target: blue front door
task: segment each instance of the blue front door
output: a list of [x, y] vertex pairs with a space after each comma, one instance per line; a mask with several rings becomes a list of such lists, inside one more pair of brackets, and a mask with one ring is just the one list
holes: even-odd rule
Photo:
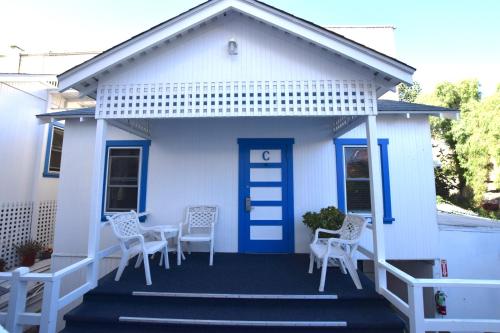
[[292, 151], [294, 139], [239, 139], [239, 252], [250, 253], [294, 253], [294, 227], [293, 204], [293, 160]]

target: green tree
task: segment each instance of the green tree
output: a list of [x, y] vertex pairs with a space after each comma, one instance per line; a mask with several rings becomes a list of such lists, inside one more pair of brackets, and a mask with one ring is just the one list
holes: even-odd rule
[[[459, 120], [431, 118], [431, 126], [433, 138], [444, 142], [445, 146], [440, 156], [441, 168], [436, 170], [436, 177], [437, 193], [449, 200], [463, 207], [478, 210], [486, 190], [486, 186], [493, 164], [500, 165], [500, 87], [494, 95], [481, 101], [481, 99], [478, 80], [465, 80], [456, 84], [444, 82], [438, 85], [432, 95], [419, 95], [416, 100], [421, 103], [437, 105], [461, 110]], [[500, 180], [498, 176], [494, 181], [497, 190], [500, 186]]]
[[[446, 197], [457, 204], [466, 208], [473, 208], [472, 193], [472, 189], [468, 186], [465, 174], [466, 170], [461, 163], [461, 159], [457, 152], [457, 133], [454, 128], [460, 121], [450, 119], [432, 118], [431, 124], [432, 133], [435, 138], [443, 140], [449, 149], [449, 153], [440, 157], [442, 165], [441, 169], [436, 171], [437, 177], [448, 177], [448, 185], [453, 184], [449, 189], [450, 191]], [[440, 106], [461, 110], [461, 115], [465, 114], [470, 108], [469, 103], [477, 102], [480, 100], [479, 83], [477, 80], [465, 80], [456, 84], [445, 82], [437, 85], [434, 94], [434, 98]], [[455, 189], [457, 193], [453, 195]]]
[[422, 89], [419, 83], [415, 81], [412, 86], [404, 83], [399, 84], [398, 87], [398, 91], [399, 99], [400, 101], [411, 102], [415, 102]]

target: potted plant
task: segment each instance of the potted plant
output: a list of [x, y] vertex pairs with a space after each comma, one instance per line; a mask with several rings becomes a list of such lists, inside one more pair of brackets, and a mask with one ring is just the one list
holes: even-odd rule
[[[308, 212], [303, 215], [303, 222], [306, 226], [310, 228], [313, 233], [319, 228], [331, 230], [336, 230], [341, 227], [345, 217], [345, 214], [337, 208], [333, 206], [329, 206], [320, 210], [319, 212]], [[331, 235], [325, 234], [320, 234], [319, 237], [332, 237]]]
[[52, 248], [49, 247], [42, 250], [39, 254], [39, 259], [42, 260], [46, 259], [50, 259], [53, 252]]
[[36, 257], [39, 251], [43, 250], [43, 244], [36, 240], [29, 240], [24, 243], [15, 245], [15, 249], [21, 258], [21, 266], [25, 266], [28, 267], [32, 266], [35, 262]]
[[6, 270], [6, 264], [7, 264], [5, 260], [0, 258], [0, 272], [5, 272]]

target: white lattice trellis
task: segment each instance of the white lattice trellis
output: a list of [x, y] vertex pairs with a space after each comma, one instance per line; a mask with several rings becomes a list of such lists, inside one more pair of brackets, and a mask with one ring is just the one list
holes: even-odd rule
[[376, 114], [376, 97], [374, 84], [370, 81], [356, 80], [302, 80], [300, 81], [241, 81], [131, 84], [102, 85], [98, 90], [96, 113], [96, 118], [168, 118], [191, 117], [283, 116], [360, 115]]
[[17, 265], [19, 261], [19, 258], [13, 245], [23, 243], [31, 238], [31, 231], [33, 207], [33, 202], [29, 202], [21, 202], [5, 203], [1, 204], [0, 209], [0, 258], [6, 261], [7, 267], [12, 267]]
[[[17, 244], [21, 244], [31, 239], [35, 239], [41, 242], [47, 247], [52, 247], [54, 236], [54, 232], [57, 204], [55, 200], [47, 200], [45, 201], [40, 201], [37, 205], [30, 201], [24, 202], [10, 202], [0, 204], [0, 258], [6, 261], [6, 267], [13, 268], [19, 264], [19, 257], [14, 246]], [[33, 214], [36, 208], [38, 214]], [[35, 222], [36, 215], [38, 218]]]
[[52, 247], [53, 242], [54, 238], [54, 228], [56, 215], [57, 203], [55, 200], [47, 200], [45, 201], [41, 201], [38, 206], [38, 220], [35, 226], [35, 239], [43, 243], [47, 247]]

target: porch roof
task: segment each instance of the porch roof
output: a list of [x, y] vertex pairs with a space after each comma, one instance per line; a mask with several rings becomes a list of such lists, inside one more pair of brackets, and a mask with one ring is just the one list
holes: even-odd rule
[[[445, 113], [446, 114], [455, 114], [459, 113], [459, 110], [437, 106], [415, 103], [380, 99], [377, 102], [379, 115], [390, 114], [418, 114], [437, 115]], [[61, 120], [75, 118], [95, 118], [95, 107], [88, 108], [71, 109], [39, 114], [36, 117], [43, 121], [47, 122], [52, 119], [57, 120]]]

